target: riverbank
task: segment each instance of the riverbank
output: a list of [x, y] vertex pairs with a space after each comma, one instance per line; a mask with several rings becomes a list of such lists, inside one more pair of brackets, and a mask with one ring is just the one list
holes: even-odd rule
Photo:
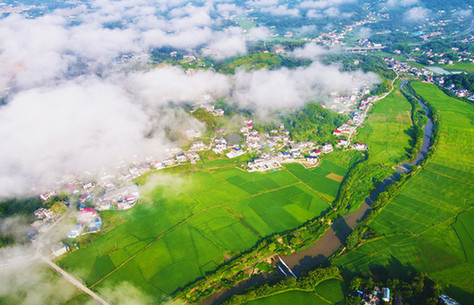
[[[397, 166], [397, 172], [383, 180], [374, 192], [366, 198], [363, 204], [358, 209], [353, 212], [338, 218], [334, 222], [330, 227], [313, 245], [302, 251], [289, 255], [281, 255], [282, 258], [290, 268], [294, 271], [297, 276], [302, 274], [308, 270], [315, 268], [320, 264], [326, 262], [330, 256], [340, 249], [351, 232], [361, 222], [362, 222], [372, 209], [372, 204], [380, 193], [384, 192], [387, 187], [399, 180], [401, 174], [406, 174], [410, 173], [412, 166], [420, 164], [427, 154], [430, 148], [431, 139], [433, 131], [433, 123], [430, 117], [428, 107], [420, 100], [412, 95], [426, 112], [427, 122], [424, 128], [424, 136], [421, 150], [413, 160], [402, 163]], [[218, 304], [232, 295], [240, 293], [246, 289], [256, 284], [262, 284], [268, 282], [273, 276], [261, 276], [257, 279], [250, 279], [242, 282], [237, 286], [224, 291], [221, 291], [205, 299], [199, 303], [203, 305]], [[403, 81], [400, 85], [400, 89], [405, 92], [404, 87], [407, 81]]]

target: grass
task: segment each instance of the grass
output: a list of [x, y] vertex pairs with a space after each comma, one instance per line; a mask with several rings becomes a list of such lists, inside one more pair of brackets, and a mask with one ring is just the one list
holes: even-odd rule
[[344, 282], [340, 280], [336, 279], [330, 279], [325, 281], [324, 281], [317, 285], [315, 289], [316, 294], [321, 297], [325, 300], [335, 304], [342, 302], [345, 298], [345, 294], [346, 288]]
[[442, 65], [441, 67], [444, 69], [448, 70], [461, 71], [465, 71], [469, 73], [473, 73], [474, 71], [474, 63], [470, 62], [457, 62], [452, 65]]
[[283, 292], [266, 297], [249, 301], [247, 305], [258, 305], [301, 304], [313, 304], [320, 305], [337, 304], [344, 301], [346, 288], [343, 282], [337, 279], [331, 279], [322, 282], [316, 286], [314, 292], [310, 292], [297, 290], [292, 290]]
[[383, 237], [371, 240], [336, 260], [336, 264], [353, 273], [368, 273], [379, 274], [381, 269], [400, 276], [409, 271], [425, 272], [440, 283], [448, 294], [462, 303], [469, 303], [474, 296], [474, 268], [472, 261], [474, 228], [473, 223], [473, 211], [474, 185], [472, 184], [474, 159], [473, 128], [474, 110], [472, 105], [447, 96], [433, 84], [417, 82], [412, 85], [416, 92], [422, 96], [437, 109], [440, 117], [439, 144], [433, 157], [408, 183], [405, 187], [369, 225]]
[[369, 162], [374, 163], [383, 163], [388, 166], [392, 166], [398, 163], [406, 157], [412, 145], [414, 130], [411, 118], [411, 105], [405, 98], [398, 88], [399, 80], [395, 84], [395, 90], [385, 98], [377, 102], [373, 107], [364, 127], [359, 132], [357, 136], [357, 141], [366, 143], [369, 147]]
[[82, 248], [61, 259], [58, 263], [67, 270], [82, 279], [90, 287], [107, 297], [111, 287], [115, 287], [126, 281], [146, 295], [152, 296], [154, 302], [158, 302], [174, 291], [213, 270], [226, 261], [226, 257], [232, 257], [256, 244], [263, 237], [295, 228], [308, 220], [319, 216], [330, 207], [330, 201], [337, 193], [340, 183], [325, 177], [329, 172], [343, 176], [360, 153], [350, 152], [347, 156], [342, 154], [324, 161], [321, 169], [309, 171], [301, 167], [297, 172], [303, 176], [314, 176], [311, 185], [307, 185], [289, 171], [281, 171], [265, 173], [248, 173], [237, 168], [226, 160], [215, 160], [189, 167], [181, 171], [175, 168], [148, 176], [142, 182], [143, 201], [131, 210], [107, 212], [107, 217], [115, 222], [115, 227], [110, 227], [108, 232], [97, 238], [90, 246]]
[[269, 305], [292, 304], [304, 304], [325, 305], [330, 304], [314, 294], [315, 293], [294, 290], [259, 299], [253, 300], [245, 304], [252, 305]]
[[285, 166], [287, 170], [311, 188], [314, 189], [318, 189], [321, 194], [326, 200], [333, 201], [337, 196], [341, 180], [339, 178], [344, 177], [347, 173], [349, 168], [358, 160], [362, 158], [362, 154], [360, 152], [353, 151], [349, 152], [334, 152], [324, 157], [324, 158], [319, 166], [313, 169], [307, 170], [302, 166], [298, 164], [289, 164]]

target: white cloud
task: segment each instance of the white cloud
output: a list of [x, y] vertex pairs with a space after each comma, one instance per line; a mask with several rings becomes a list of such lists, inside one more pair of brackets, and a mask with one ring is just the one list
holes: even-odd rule
[[260, 27], [254, 27], [249, 30], [247, 34], [247, 38], [251, 40], [264, 40], [268, 38], [272, 34], [270, 29], [267, 28], [262, 26], [258, 26]]
[[466, 18], [472, 16], [473, 11], [470, 9], [466, 9], [464, 10], [460, 10], [454, 13], [454, 15], [464, 18]]
[[299, 10], [295, 8], [293, 9], [288, 8], [288, 6], [286, 5], [278, 5], [280, 6], [275, 6], [265, 7], [261, 9], [262, 12], [269, 13], [276, 16], [283, 16], [287, 15], [294, 16], [298, 16], [299, 14]]
[[71, 59], [64, 51], [67, 48], [68, 32], [64, 29], [65, 21], [62, 17], [48, 16], [42, 17], [35, 19], [26, 19], [18, 15], [12, 15], [0, 21], [0, 69], [0, 88], [12, 86], [30, 87], [54, 80], [57, 77], [63, 76], [66, 71]]
[[278, 0], [251, 0], [253, 1], [248, 1], [246, 2], [247, 6], [264, 7], [273, 6], [277, 6], [278, 4]]
[[386, 5], [392, 8], [392, 7], [409, 6], [415, 5], [419, 3], [419, 0], [387, 0], [389, 1], [385, 2]]
[[181, 68], [175, 67], [162, 67], [164, 68], [155, 69], [145, 72], [139, 72], [129, 75], [126, 79], [127, 89], [147, 104], [157, 106], [163, 106], [170, 102], [187, 102], [200, 101], [203, 95], [210, 93], [219, 96], [227, 95], [230, 88], [229, 80], [226, 76], [208, 71], [198, 71], [192, 75], [187, 75]]
[[248, 108], [253, 109], [260, 113], [266, 113], [280, 109], [292, 109], [300, 107], [309, 101], [316, 98], [320, 98], [329, 93], [335, 91], [345, 91], [364, 84], [373, 84], [378, 82], [378, 78], [376, 74], [372, 73], [364, 73], [360, 71], [352, 72], [341, 72], [338, 66], [328, 66], [315, 62], [308, 67], [291, 70], [286, 68], [271, 71], [264, 69], [247, 73], [242, 71], [236, 73], [233, 95], [234, 100], [242, 106]]
[[215, 57], [220, 59], [242, 54], [246, 54], [246, 46], [245, 39], [242, 32], [241, 28], [234, 27], [232, 28], [228, 28], [221, 32], [216, 33], [211, 41], [207, 46], [211, 50], [215, 53]]
[[33, 187], [47, 186], [60, 176], [69, 173], [81, 173], [83, 170], [110, 166], [121, 158], [130, 160], [133, 156], [153, 153], [159, 156], [166, 142], [163, 135], [157, 135], [155, 139], [146, 138], [149, 117], [138, 104], [132, 102], [127, 93], [115, 85], [96, 79], [83, 79], [85, 80], [70, 81], [58, 86], [27, 90], [13, 97], [11, 101], [0, 109], [0, 138], [4, 146], [0, 153], [0, 192], [1, 196], [17, 195], [31, 191]]
[[299, 5], [300, 8], [303, 8], [308, 9], [306, 8], [315, 9], [322, 9], [342, 4], [347, 3], [356, 2], [356, 0], [320, 0], [318, 1], [302, 1]]
[[405, 20], [413, 22], [420, 22], [425, 21], [428, 17], [431, 11], [428, 9], [421, 7], [413, 7], [406, 12], [404, 16]]
[[299, 58], [305, 58], [313, 60], [315, 60], [321, 56], [324, 55], [329, 54], [336, 53], [340, 51], [339, 49], [329, 49], [325, 47], [318, 45], [315, 43], [308, 43], [303, 46], [304, 47], [299, 48], [296, 48], [292, 53], [293, 56]]

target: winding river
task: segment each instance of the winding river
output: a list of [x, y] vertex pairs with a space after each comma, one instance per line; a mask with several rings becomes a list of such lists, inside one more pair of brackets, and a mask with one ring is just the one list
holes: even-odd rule
[[[411, 171], [411, 167], [419, 164], [426, 156], [430, 148], [431, 139], [433, 130], [433, 124], [429, 114], [429, 110], [423, 103], [404, 89], [407, 80], [403, 80], [399, 86], [402, 91], [417, 100], [420, 106], [425, 110], [428, 121], [424, 128], [424, 136], [422, 146], [420, 151], [414, 159], [398, 165], [394, 174], [384, 179], [377, 188], [370, 196], [366, 198], [360, 208], [353, 212], [337, 219], [327, 231], [313, 245], [306, 249], [297, 253], [289, 255], [282, 255], [281, 257], [297, 276], [308, 270], [315, 268], [320, 264], [326, 262], [329, 256], [331, 255], [341, 247], [350, 233], [366, 216], [370, 212], [372, 204], [380, 193], [384, 191], [386, 187], [399, 179], [401, 174], [406, 174]], [[261, 284], [278, 278], [277, 271], [273, 273], [261, 274], [244, 281], [233, 287], [216, 293], [201, 301], [200, 305], [212, 305], [221, 303], [232, 295], [240, 293], [246, 289], [256, 284]]]

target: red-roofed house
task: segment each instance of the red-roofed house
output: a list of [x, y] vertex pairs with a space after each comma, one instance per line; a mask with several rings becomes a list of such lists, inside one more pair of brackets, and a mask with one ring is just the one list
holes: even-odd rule
[[310, 151], [310, 156], [315, 157], [321, 154], [323, 152], [320, 150], [316, 150], [311, 152]]

